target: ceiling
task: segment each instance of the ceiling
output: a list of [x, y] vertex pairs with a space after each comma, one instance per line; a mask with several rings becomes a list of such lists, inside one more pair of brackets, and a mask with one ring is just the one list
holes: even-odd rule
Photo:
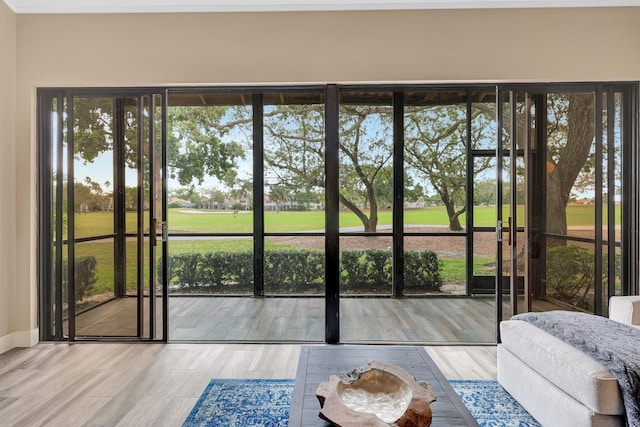
[[254, 11], [320, 11], [343, 10], [382, 10], [433, 9], [517, 8], [583, 7], [640, 6], [640, 0], [400, 0], [396, 1], [392, 0], [3, 0], [15, 13], [24, 14], [49, 13], [142, 13], [191, 12], [231, 12]]

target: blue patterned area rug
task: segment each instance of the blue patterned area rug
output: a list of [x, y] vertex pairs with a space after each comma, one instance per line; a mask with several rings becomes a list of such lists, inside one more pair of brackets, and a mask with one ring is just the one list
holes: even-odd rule
[[213, 379], [209, 384], [185, 421], [182, 427], [205, 426], [244, 427], [258, 426], [271, 427], [286, 427], [288, 423], [290, 406], [294, 383], [294, 379]]
[[[208, 426], [241, 427], [284, 427], [288, 425], [289, 412], [294, 384], [294, 379], [214, 379], [208, 385], [184, 423], [182, 427]], [[541, 426], [496, 381], [478, 381], [458, 380], [449, 381], [481, 427], [537, 427]]]
[[450, 380], [450, 383], [481, 427], [539, 427], [540, 425], [518, 402], [501, 387], [497, 381]]

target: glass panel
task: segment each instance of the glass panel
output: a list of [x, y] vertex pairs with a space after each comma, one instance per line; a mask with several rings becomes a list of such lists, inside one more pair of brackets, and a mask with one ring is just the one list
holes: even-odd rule
[[511, 272], [511, 267], [510, 263], [511, 257], [511, 247], [508, 242], [508, 235], [507, 226], [505, 223], [503, 234], [503, 240], [501, 245], [503, 258], [502, 263], [500, 267], [502, 271], [502, 301], [503, 315], [502, 320], [508, 320], [512, 315], [514, 311], [512, 308], [511, 299], [511, 290], [510, 286]]
[[[450, 241], [443, 247], [442, 237], [422, 236], [405, 237], [405, 298], [368, 298], [357, 295], [344, 276], [348, 272], [356, 272], [363, 277], [366, 272], [376, 271], [379, 280], [370, 279], [366, 291], [370, 294], [378, 292], [389, 294], [391, 290], [391, 249], [384, 250], [384, 244], [391, 244], [391, 237], [363, 237], [367, 240], [365, 245], [357, 245], [359, 237], [341, 237], [341, 247], [377, 248], [369, 252], [379, 256], [381, 268], [372, 268], [371, 258], [362, 250], [358, 253], [349, 253], [347, 249], [342, 251], [343, 266], [341, 287], [343, 293], [340, 302], [341, 341], [349, 342], [495, 342], [495, 303], [493, 297], [457, 298], [434, 298], [414, 297], [418, 295], [465, 295], [465, 237], [447, 237]], [[365, 293], [365, 286], [360, 285], [360, 292]], [[443, 283], [438, 286], [438, 275]], [[361, 283], [368, 282], [362, 278]]]
[[361, 231], [372, 232], [389, 231], [391, 227], [391, 211], [393, 192], [393, 107], [391, 93], [371, 93], [347, 92], [340, 95], [340, 139], [339, 172], [340, 176], [339, 193], [341, 205], [340, 226], [344, 231]]
[[176, 236], [171, 238], [169, 262], [169, 275], [168, 279], [169, 291], [171, 295], [253, 295], [253, 239], [249, 237], [184, 237]]
[[595, 256], [593, 244], [569, 241], [557, 238], [547, 238], [546, 273], [546, 295], [549, 300], [567, 309], [588, 311], [593, 313], [595, 296], [594, 291]]
[[169, 223], [170, 231], [179, 232], [245, 233], [253, 231], [253, 158], [252, 99], [250, 95], [240, 94], [171, 94], [169, 98], [168, 119], [168, 164], [169, 174], [168, 187]]
[[[467, 150], [467, 115], [466, 92], [428, 92], [424, 93], [408, 94], [409, 105], [405, 106], [404, 120], [405, 126], [405, 143], [404, 147], [405, 165], [405, 189], [404, 212], [405, 232], [425, 232], [430, 226], [438, 226], [447, 231], [462, 231], [466, 220]], [[486, 126], [477, 121], [478, 133], [483, 134]]]
[[[495, 279], [496, 269], [496, 244], [497, 246], [495, 230], [491, 232], [475, 232], [473, 237], [474, 245], [474, 257], [473, 276], [489, 276]], [[491, 293], [494, 293], [495, 286], [492, 283], [491, 288]]]
[[621, 245], [622, 219], [622, 185], [623, 181], [622, 172], [622, 136], [624, 131], [622, 117], [622, 107], [623, 97], [621, 93], [616, 93], [614, 99], [615, 110], [614, 131], [614, 155], [614, 165], [613, 176], [615, 189], [608, 190], [614, 194], [615, 236], [616, 255], [615, 264], [616, 278], [615, 295], [622, 295], [621, 275], [622, 267]]
[[[595, 143], [595, 95], [591, 93], [559, 93], [547, 95], [547, 136], [547, 192], [546, 209], [547, 215], [546, 228], [548, 232], [560, 236], [555, 238], [547, 237], [546, 261], [547, 265], [546, 295], [551, 302], [577, 309], [592, 312], [598, 310], [595, 293], [604, 292], [602, 302], [607, 300], [606, 291], [599, 288], [603, 280], [594, 276], [596, 263], [603, 263], [604, 259], [595, 260], [595, 246], [591, 243], [572, 241], [572, 237], [595, 241], [596, 190], [596, 171], [603, 170], [606, 177], [607, 165], [595, 165], [596, 148]], [[606, 190], [603, 186], [603, 217], [607, 216]], [[607, 124], [603, 121], [603, 130], [607, 130]], [[602, 270], [606, 274], [607, 263]], [[597, 283], [599, 290], [593, 289]], [[606, 148], [602, 153], [607, 156]]]
[[324, 248], [324, 237], [299, 237], [287, 236], [285, 237], [270, 237], [266, 239], [264, 283], [265, 294], [310, 295], [324, 296], [325, 269], [324, 264], [325, 253]]
[[511, 146], [511, 129], [512, 123], [511, 114], [511, 107], [510, 92], [502, 92], [503, 113], [502, 122], [503, 123], [502, 136], [502, 146], [507, 154]]
[[[603, 118], [604, 149], [603, 176], [604, 183], [603, 196], [603, 239], [610, 245], [603, 248], [603, 269], [605, 277], [603, 303], [607, 305], [609, 296], [623, 294], [621, 279], [621, 240], [622, 218], [622, 126], [621, 120], [622, 106], [622, 94], [614, 93], [610, 100], [604, 94], [606, 113]], [[610, 261], [608, 255], [611, 250], [615, 253], [612, 262], [613, 277], [608, 273]], [[613, 102], [613, 110], [609, 110], [609, 101]], [[605, 310], [602, 312], [606, 315], [609, 311]], [[613, 281], [610, 285], [609, 278]]]
[[525, 265], [525, 260], [526, 256], [525, 252], [526, 234], [522, 231], [518, 231], [516, 234], [517, 244], [516, 248], [517, 254], [517, 281], [516, 285], [517, 289], [518, 302], [517, 311], [519, 313], [527, 312], [528, 310], [525, 299], [525, 278], [526, 274]]
[[[68, 257], [68, 251], [69, 247], [66, 243], [62, 248], [61, 275], [60, 273], [61, 282], [57, 283], [61, 290], [62, 302], [62, 317], [63, 321], [62, 330], [62, 336], [68, 336], [69, 332], [68, 323], [69, 312], [68, 295], [69, 280]], [[58, 296], [56, 288], [54, 295]]]
[[[41, 303], [48, 301], [51, 311], [48, 319], [52, 324], [44, 325], [45, 319], [40, 320], [40, 326], [47, 329], [47, 333], [59, 339], [68, 333], [68, 326], [65, 321], [68, 317], [68, 302], [61, 298], [63, 283], [68, 283], [66, 263], [68, 259], [68, 246], [64, 243], [68, 236], [68, 221], [67, 187], [66, 178], [68, 169], [66, 159], [67, 153], [65, 100], [53, 97], [49, 105], [51, 113], [50, 117], [51, 167], [52, 172], [50, 189], [52, 198], [51, 209], [51, 222], [52, 228], [50, 238], [47, 243], [51, 243], [51, 274], [46, 282], [50, 284], [49, 288], [41, 298]], [[58, 110], [58, 101], [61, 101], [62, 109]]]
[[404, 295], [466, 295], [466, 238], [462, 236], [418, 236], [404, 237]]
[[147, 133], [144, 125], [139, 129], [138, 118], [138, 100], [134, 98], [121, 100], [123, 110], [124, 128], [124, 195], [125, 221], [126, 233], [134, 235], [137, 233], [138, 225], [138, 193], [139, 189], [138, 174], [138, 162], [144, 162], [144, 141], [142, 149], [142, 159], [139, 154], [138, 131], [143, 132], [143, 136]]
[[[78, 239], [114, 234], [113, 194], [115, 150], [114, 142], [115, 128], [115, 100], [111, 98], [76, 97], [74, 101], [74, 160], [73, 164], [74, 180], [74, 205], [75, 269], [74, 274], [76, 310], [75, 335], [106, 336], [137, 336], [137, 298], [115, 298], [126, 296], [130, 287], [117, 291], [116, 265], [114, 255], [114, 238], [109, 238], [80, 243]], [[129, 143], [124, 150], [128, 163], [135, 165], [137, 154], [131, 147], [137, 147], [135, 124], [137, 120], [136, 99], [123, 100], [125, 128]], [[133, 295], [135, 295], [135, 268], [131, 277], [125, 270], [126, 280], [133, 280]], [[134, 245], [131, 253], [135, 259], [135, 242], [128, 242], [127, 245]], [[133, 185], [134, 192], [138, 185]]]
[[155, 298], [155, 323], [156, 327], [155, 336], [156, 339], [162, 339], [163, 324], [162, 307], [163, 309], [162, 298], [163, 293], [162, 282], [162, 224], [165, 219], [163, 215], [162, 182], [163, 182], [162, 155], [162, 112], [163, 98], [159, 95], [155, 95], [153, 99], [154, 111], [154, 144], [153, 158], [154, 168], [150, 171], [149, 180], [153, 183], [154, 191], [149, 200], [153, 200], [153, 210], [149, 213], [155, 220], [155, 228], [152, 227], [150, 222], [149, 233], [150, 237], [155, 234], [156, 245], [152, 248], [154, 260], [152, 275], [150, 279], [150, 286], [153, 286], [153, 295], [149, 294], [149, 298]]
[[495, 150], [496, 146], [497, 130], [496, 115], [497, 117], [496, 106], [496, 96], [495, 91], [485, 91], [477, 92], [473, 91], [472, 96], [471, 136], [472, 134], [471, 148], [475, 150]]
[[155, 324], [156, 326], [155, 339], [163, 339], [163, 303], [162, 299], [163, 295], [162, 280], [162, 246], [159, 237], [158, 239], [158, 245], [156, 246], [155, 255], [156, 261], [155, 270], [156, 274], [155, 279], [155, 317], [156, 319]]
[[595, 149], [594, 141], [595, 97], [593, 93], [557, 93], [548, 95], [547, 106], [547, 148], [549, 164], [547, 171], [547, 232], [555, 234], [594, 238], [594, 211], [595, 171], [594, 167]]
[[391, 295], [392, 287], [392, 238], [385, 236], [364, 236], [340, 237], [340, 295]]
[[[323, 97], [319, 94], [271, 94], [267, 97], [264, 108], [264, 136], [265, 232], [285, 232], [324, 231], [323, 201], [324, 197], [324, 112]], [[291, 104], [287, 102], [304, 102]]]
[[75, 239], [79, 238], [112, 234], [114, 230], [113, 203], [113, 196], [112, 184], [114, 180], [113, 169], [114, 165], [113, 148], [113, 100], [109, 98], [74, 98], [74, 189]]
[[496, 213], [496, 157], [476, 157], [474, 160], [474, 175], [473, 184], [474, 200], [473, 213], [474, 227], [495, 227], [497, 218]]
[[115, 298], [114, 287], [114, 273], [113, 242], [111, 238], [107, 240], [79, 243], [75, 245], [76, 330], [76, 335], [107, 336], [137, 336], [137, 298]]

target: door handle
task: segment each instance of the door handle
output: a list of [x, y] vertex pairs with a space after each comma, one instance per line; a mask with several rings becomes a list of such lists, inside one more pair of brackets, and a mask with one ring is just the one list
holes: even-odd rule
[[510, 217], [508, 218], [509, 230], [509, 243], [508, 241], [509, 246], [512, 246], [513, 242], [513, 234], [514, 230], [512, 222], [512, 217]]
[[496, 236], [497, 242], [501, 242], [503, 241], [502, 234], [502, 220], [498, 220], [497, 222], [496, 229]]
[[156, 218], [152, 218], [150, 224], [150, 234], [149, 232], [151, 244], [153, 247], [157, 246], [156, 230], [156, 226], [157, 222]]

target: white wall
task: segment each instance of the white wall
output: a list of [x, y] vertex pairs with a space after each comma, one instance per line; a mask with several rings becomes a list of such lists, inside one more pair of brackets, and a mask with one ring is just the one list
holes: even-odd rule
[[[6, 254], [0, 261], [8, 273], [0, 277], [2, 290], [15, 291], [15, 303], [0, 302], [13, 308], [9, 315], [1, 314], [0, 335], [16, 331], [35, 331], [37, 323], [36, 288], [35, 109], [34, 96], [36, 86], [46, 86], [283, 83], [366, 82], [587, 81], [610, 80], [640, 80], [640, 7], [629, 8], [515, 9], [350, 12], [238, 13], [91, 15], [18, 15], [17, 20], [17, 129], [14, 143], [12, 130], [2, 130], [7, 147], [0, 159], [0, 174], [10, 185], [2, 185], [0, 214], [8, 220], [0, 222], [1, 251]], [[12, 76], [2, 74], [2, 90], [12, 95]], [[0, 49], [11, 58], [13, 50], [3, 35]], [[3, 7], [0, 18], [14, 26], [15, 19]], [[11, 121], [13, 116], [9, 110], [0, 120]], [[12, 33], [5, 25], [0, 25], [11, 41]], [[15, 194], [16, 209], [14, 214], [9, 205]], [[15, 151], [15, 168], [11, 163]]]

